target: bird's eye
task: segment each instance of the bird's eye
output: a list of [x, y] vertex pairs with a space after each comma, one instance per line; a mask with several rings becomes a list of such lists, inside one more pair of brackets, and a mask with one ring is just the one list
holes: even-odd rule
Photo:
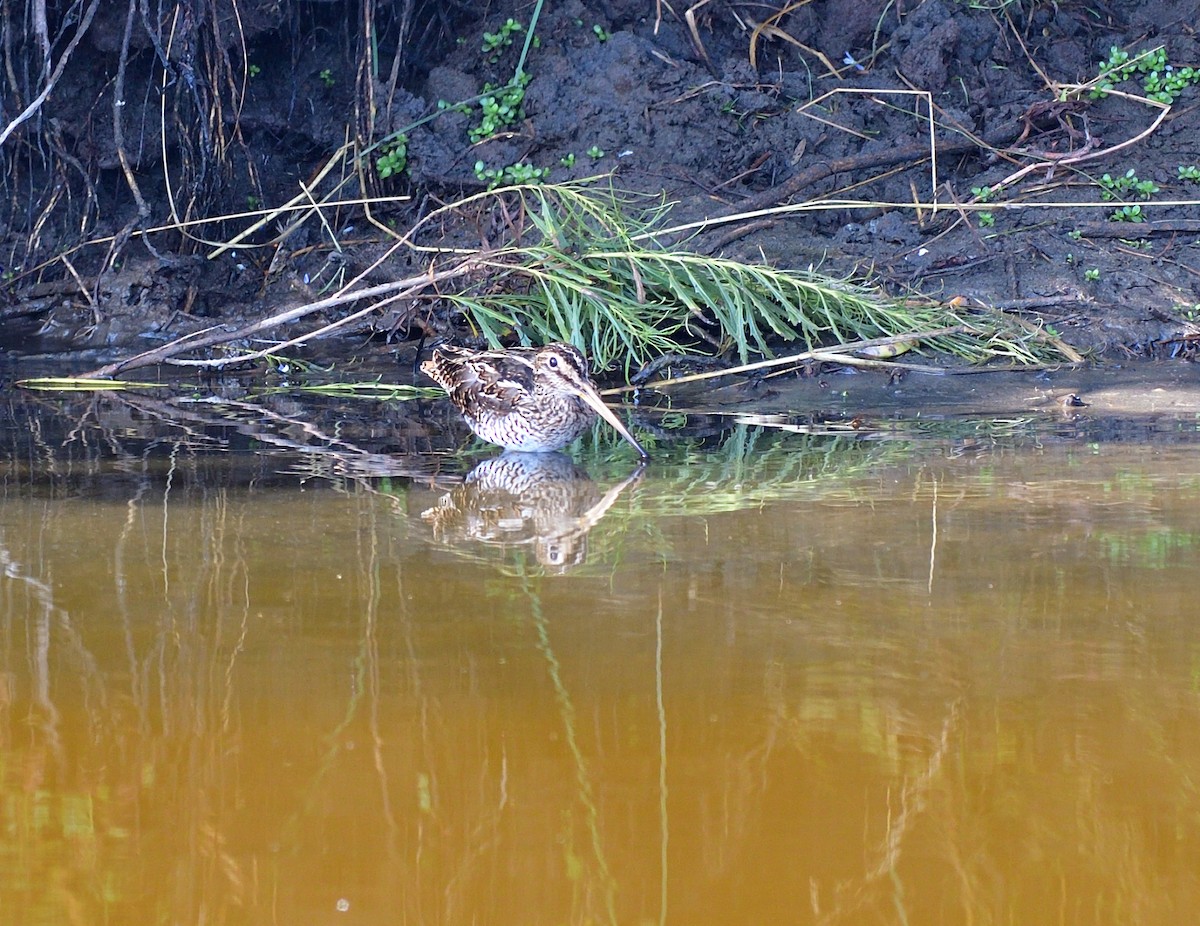
[[548, 365], [552, 368], [556, 368], [559, 362], [557, 357], [552, 355], [548, 360]]

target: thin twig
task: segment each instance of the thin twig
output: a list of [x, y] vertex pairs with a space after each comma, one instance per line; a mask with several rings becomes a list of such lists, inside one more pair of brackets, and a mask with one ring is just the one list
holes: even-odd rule
[[[417, 285], [334, 321], [322, 327], [261, 350], [224, 357], [188, 360], [172, 358], [162, 362], [178, 366], [189, 366], [219, 369], [232, 365], [250, 362], [272, 356], [288, 348], [297, 346], [331, 333], [335, 330], [374, 312], [394, 302], [411, 297], [425, 286]], [[425, 277], [423, 284], [428, 281]]]
[[1093, 149], [1086, 146], [1082, 151], [1074, 155], [1042, 160], [1027, 165], [1000, 181], [993, 189], [1000, 187], [1010, 187], [1029, 173], [1040, 170], [1052, 171], [1060, 167], [1072, 166], [1105, 157], [1131, 146], [1153, 134], [1172, 110], [1172, 106], [1146, 97], [1114, 91], [1108, 91], [1112, 94], [1139, 101], [1162, 110], [1151, 125], [1133, 137], [1103, 149]]
[[614, 388], [602, 391], [601, 395], [611, 395], [666, 386], [672, 386], [802, 362], [811, 359], [816, 359], [819, 354], [827, 355], [826, 360], [838, 355], [839, 363], [846, 353], [871, 347], [885, 346], [923, 339], [960, 333], [970, 330], [963, 324], [943, 328], [859, 341], [833, 346], [814, 349], [785, 357], [775, 358], [723, 369], [658, 380], [647, 383]]
[[[79, 25], [42, 90], [19, 115], [14, 118], [0, 133], [0, 147], [21, 124], [33, 116], [46, 100], [62, 75], [73, 52], [88, 30], [101, 0], [92, 0], [81, 19]], [[39, 5], [44, 14], [44, 4]]]
[[90, 378], [104, 378], [113, 376], [122, 371], [165, 362], [185, 352], [244, 338], [329, 308], [357, 300], [401, 292], [410, 295], [433, 283], [462, 276], [476, 269], [476, 261], [466, 260], [446, 270], [426, 273], [401, 280], [349, 292], [343, 291], [329, 298], [300, 306], [261, 320], [237, 330], [222, 326], [218, 330], [208, 329], [212, 333], [199, 338], [193, 333], [141, 354], [99, 368], [85, 375]]

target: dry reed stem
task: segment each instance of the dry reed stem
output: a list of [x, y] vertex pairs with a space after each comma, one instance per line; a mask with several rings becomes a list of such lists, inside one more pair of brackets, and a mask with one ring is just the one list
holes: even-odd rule
[[[206, 255], [210, 260], [239, 245], [248, 237], [281, 215], [293, 211], [303, 211], [305, 214], [292, 220], [290, 224], [272, 240], [281, 241], [287, 237], [303, 224], [314, 211], [319, 210], [312, 200], [310, 189], [316, 188], [335, 166], [344, 161], [347, 152], [353, 148], [352, 143], [346, 142], [332, 155], [307, 185], [301, 184], [302, 191], [286, 203], [265, 213], [255, 222], [226, 242], [219, 243], [213, 242], [215, 247]], [[333, 196], [345, 183], [344, 179], [328, 195]], [[346, 200], [345, 203], [353, 203], [357, 200]]]
[[812, 2], [812, 0], [799, 0], [774, 13], [761, 23], [755, 25], [750, 39], [748, 53], [751, 67], [757, 70], [757, 46], [761, 35], [766, 35], [789, 43], [821, 61], [831, 77], [840, 78], [841, 73], [822, 52], [801, 42], [778, 26], [778, 22], [786, 15]]
[[803, 362], [810, 359], [817, 359], [817, 354], [826, 354], [827, 358], [842, 362], [848, 353], [867, 348], [893, 345], [922, 339], [961, 333], [970, 329], [965, 325], [955, 325], [942, 328], [858, 341], [805, 351], [783, 357], [773, 358], [723, 369], [652, 381], [648, 383], [613, 388], [601, 391], [601, 395], [614, 395], [646, 389], [673, 386]]
[[[303, 305], [258, 321], [235, 331], [228, 331], [224, 325], [206, 329], [210, 334], [195, 332], [153, 349], [123, 360], [103, 366], [87, 374], [87, 378], [103, 378], [112, 376], [122, 371], [174, 360], [181, 353], [248, 337], [323, 310], [357, 300], [386, 295], [390, 297], [389, 301], [414, 296], [432, 284], [465, 275], [477, 269], [477, 261], [465, 260], [446, 270], [434, 271], [431, 265], [430, 272], [388, 283], [349, 292], [344, 289], [332, 297]], [[220, 367], [239, 360], [221, 358], [217, 360], [190, 362], [186, 365]], [[257, 354], [266, 356], [279, 350], [284, 345], [276, 345]], [[369, 309], [355, 314], [356, 318], [378, 307], [373, 304]], [[351, 319], [345, 319], [333, 325], [343, 324]]]
[[700, 37], [696, 17], [696, 11], [708, 4], [712, 0], [699, 0], [685, 11], [685, 17], [694, 47], [705, 63], [711, 70], [712, 65], [703, 42]]

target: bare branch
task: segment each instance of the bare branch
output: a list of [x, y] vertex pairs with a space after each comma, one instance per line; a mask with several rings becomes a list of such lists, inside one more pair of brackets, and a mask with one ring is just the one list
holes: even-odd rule
[[33, 116], [47, 99], [57, 82], [61, 77], [66, 65], [78, 44], [86, 33], [99, 6], [101, 0], [92, 0], [84, 14], [76, 31], [42, 90], [26, 109], [8, 124], [0, 133], [0, 145], [1, 147], [11, 134], [23, 123]]

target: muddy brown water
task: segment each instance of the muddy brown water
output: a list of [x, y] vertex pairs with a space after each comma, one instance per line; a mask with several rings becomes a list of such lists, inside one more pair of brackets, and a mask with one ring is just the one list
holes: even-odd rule
[[618, 444], [585, 441], [568, 460], [429, 456], [355, 467], [347, 440], [309, 445], [297, 419], [247, 439], [246, 408], [230, 402], [226, 432], [201, 417], [151, 420], [153, 408], [8, 396], [0, 519], [0, 743], [0, 909], [5, 922], [238, 923], [1176, 923], [1200, 906], [1200, 569], [1200, 408], [1185, 376], [1171, 384], [1156, 417], [1114, 417], [1101, 384], [1086, 383], [1096, 401], [1083, 409], [894, 420], [864, 430], [775, 419], [658, 445], [645, 471]]

